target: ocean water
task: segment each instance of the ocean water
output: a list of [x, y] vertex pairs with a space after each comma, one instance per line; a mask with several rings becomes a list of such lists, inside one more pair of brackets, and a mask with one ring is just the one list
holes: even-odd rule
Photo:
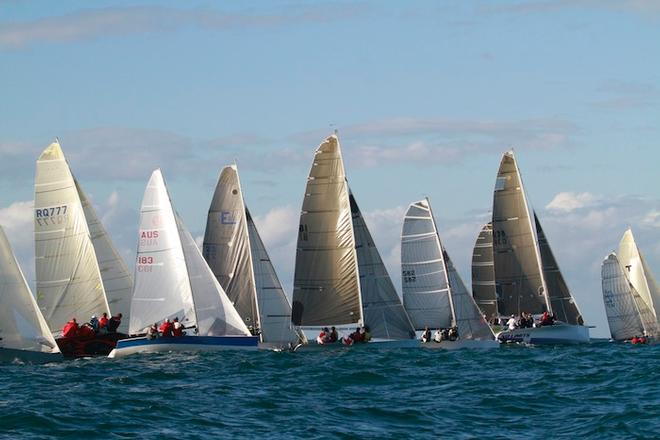
[[116, 360], [104, 358], [85, 359], [45, 365], [13, 364], [0, 366], [0, 438], [162, 438], [199, 439], [238, 438], [372, 439], [429, 438], [529, 439], [570, 438], [660, 438], [660, 345], [644, 347], [600, 342], [576, 347], [505, 347], [485, 352], [467, 351], [447, 352], [422, 349], [377, 350], [348, 348], [290, 353], [266, 352], [231, 352], [139, 355]]

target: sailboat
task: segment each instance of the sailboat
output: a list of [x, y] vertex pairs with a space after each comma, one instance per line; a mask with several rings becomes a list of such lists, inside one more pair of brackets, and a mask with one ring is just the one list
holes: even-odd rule
[[36, 163], [35, 190], [35, 243], [36, 295], [39, 306], [65, 357], [74, 357], [94, 355], [107, 355], [115, 345], [117, 339], [126, 336], [127, 325], [124, 321], [115, 332], [93, 336], [61, 337], [63, 326], [71, 319], [85, 320], [94, 315], [100, 317], [104, 312], [110, 316], [121, 313], [128, 320], [128, 300], [132, 286], [132, 279], [121, 257], [112, 244], [108, 235], [79, 183], [72, 174], [58, 140], [49, 145], [42, 153]]
[[245, 204], [236, 165], [229, 165], [221, 171], [208, 214], [203, 246], [203, 255], [217, 279], [246, 325], [254, 335], [259, 335], [261, 347], [279, 348], [297, 343], [305, 337], [298, 334], [291, 324], [291, 307], [251, 215]]
[[[173, 207], [161, 172], [158, 168], [152, 174], [145, 190], [141, 206], [134, 290], [131, 302], [129, 333], [138, 337], [119, 340], [115, 348], [108, 357], [119, 357], [140, 352], [181, 351], [212, 351], [228, 349], [257, 349], [259, 337], [251, 336], [248, 329], [208, 266], [194, 240]], [[189, 335], [178, 337], [161, 337], [152, 339], [142, 336], [151, 325], [175, 317], [190, 331]]]
[[495, 185], [492, 218], [492, 234], [495, 283], [497, 302], [497, 311], [500, 316], [519, 316], [523, 312], [538, 316], [546, 312], [553, 314], [556, 321], [554, 325], [537, 326], [530, 328], [519, 328], [500, 332], [497, 337], [501, 342], [522, 342], [532, 344], [581, 343], [589, 341], [589, 329], [584, 326], [582, 317], [567, 287], [537, 216], [530, 208], [513, 150], [504, 154], [501, 161]]
[[300, 218], [296, 255], [292, 309], [292, 324], [313, 331], [332, 326], [345, 333], [364, 326], [372, 336], [371, 342], [391, 346], [417, 346], [414, 329], [389, 276], [346, 179], [340, 145], [336, 134], [328, 137], [317, 149], [307, 182]]
[[425, 199], [410, 204], [404, 218], [401, 240], [401, 256], [403, 303], [416, 331], [428, 329], [454, 329], [457, 333], [457, 337], [436, 342], [428, 342], [421, 345], [426, 348], [456, 349], [461, 348], [494, 348], [500, 346], [491, 330], [455, 268], [448, 254], [442, 245], [429, 200]]
[[627, 271], [627, 276], [631, 284], [639, 294], [655, 317], [657, 322], [660, 323], [660, 288], [647, 263], [645, 258], [639, 250], [636, 243], [631, 229], [629, 227], [625, 232], [619, 244], [618, 257], [621, 264]]
[[650, 339], [656, 339], [660, 333], [656, 316], [630, 281], [628, 269], [621, 264], [616, 253], [612, 252], [604, 260], [602, 266], [602, 289], [605, 308], [612, 339], [616, 341], [623, 341], [634, 340], [639, 337], [643, 336]]
[[41, 363], [62, 360], [62, 355], [36, 303], [15, 257], [2, 227], [0, 227], [0, 362], [10, 362], [17, 360]]

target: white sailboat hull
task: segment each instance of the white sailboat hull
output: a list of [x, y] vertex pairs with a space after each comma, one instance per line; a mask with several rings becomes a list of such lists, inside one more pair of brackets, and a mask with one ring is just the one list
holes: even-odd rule
[[439, 342], [432, 341], [425, 343], [421, 343], [421, 348], [432, 349], [456, 350], [461, 349], [474, 349], [478, 350], [499, 348], [500, 344], [497, 340], [485, 340], [463, 339], [459, 339], [455, 341], [443, 341]]
[[137, 353], [171, 352], [172, 351], [211, 351], [234, 350], [256, 350], [258, 347], [258, 337], [254, 336], [185, 336], [173, 338], [164, 338], [148, 339], [144, 337], [124, 339], [117, 342], [116, 348], [111, 351], [108, 357], [113, 358], [122, 357]]
[[497, 339], [503, 343], [523, 343], [535, 345], [575, 344], [586, 343], [590, 342], [589, 335], [589, 327], [583, 326], [560, 324], [530, 328], [523, 328], [512, 330], [506, 330], [497, 334]]
[[45, 363], [63, 361], [63, 356], [60, 352], [54, 353], [49, 353], [36, 351], [4, 348], [0, 347], [0, 363], [7, 363], [16, 361], [34, 363]]

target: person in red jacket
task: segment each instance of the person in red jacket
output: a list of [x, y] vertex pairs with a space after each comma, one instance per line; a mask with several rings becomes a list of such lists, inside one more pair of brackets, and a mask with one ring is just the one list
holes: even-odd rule
[[159, 332], [161, 333], [162, 337], [172, 337], [173, 335], [173, 326], [169, 319], [166, 319], [161, 325], [159, 328]]
[[63, 337], [68, 338], [77, 336], [79, 327], [77, 322], [75, 318], [72, 319], [66, 323], [63, 329]]
[[104, 312], [99, 320], [99, 330], [102, 328], [106, 328], [107, 331], [108, 320], [109, 322], [108, 315], [106, 312]]
[[173, 328], [172, 332], [174, 337], [180, 337], [184, 335], [185, 335], [184, 328], [183, 324], [179, 322], [178, 317], [175, 317], [173, 321], [172, 328]]

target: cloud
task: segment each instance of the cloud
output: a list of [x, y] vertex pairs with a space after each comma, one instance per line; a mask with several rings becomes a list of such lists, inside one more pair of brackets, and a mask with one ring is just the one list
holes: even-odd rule
[[545, 0], [541, 1], [527, 1], [505, 4], [489, 3], [485, 6], [480, 7], [477, 11], [487, 14], [520, 14], [547, 13], [557, 11], [577, 9], [582, 10], [608, 10], [633, 14], [645, 18], [650, 18], [660, 14], [660, 4], [655, 0]]
[[560, 192], [545, 206], [547, 210], [559, 212], [569, 212], [592, 205], [597, 201], [597, 197], [587, 192], [580, 193], [568, 192]]
[[5, 23], [0, 30], [0, 48], [11, 49], [19, 49], [41, 43], [61, 43], [127, 35], [172, 32], [193, 28], [216, 31], [251, 28], [274, 28], [306, 23], [321, 23], [350, 18], [365, 12], [365, 5], [358, 3], [325, 3], [284, 8], [260, 13], [242, 12], [225, 12], [207, 8], [187, 9], [178, 9], [155, 6], [135, 7], [116, 7], [101, 9], [88, 9], [57, 17], [49, 17], [27, 22], [13, 23]]

